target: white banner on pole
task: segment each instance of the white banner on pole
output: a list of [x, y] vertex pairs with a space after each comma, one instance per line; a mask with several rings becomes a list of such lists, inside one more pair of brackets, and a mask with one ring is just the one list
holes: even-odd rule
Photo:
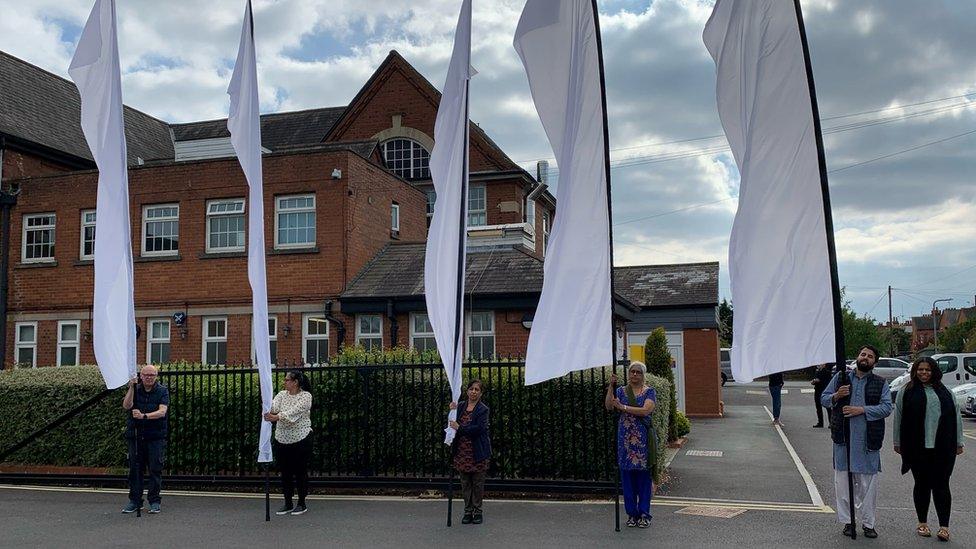
[[579, 370], [613, 363], [611, 316], [610, 252], [603, 104], [595, 16], [591, 0], [527, 0], [517, 28], [514, 44], [526, 70], [534, 102], [554, 153], [560, 174], [557, 195], [558, 208], [545, 259], [543, 289], [528, 342], [525, 371], [525, 384], [534, 384]]
[[262, 407], [262, 417], [260, 431], [258, 463], [272, 462], [271, 423], [263, 419], [263, 413], [270, 411], [273, 397], [271, 371], [264, 228], [264, 217], [262, 157], [259, 104], [251, 4], [248, 0], [245, 12], [238, 55], [230, 85], [227, 92], [231, 98], [230, 111], [227, 124], [233, 146], [248, 183], [248, 276], [252, 291], [252, 336], [259, 373]]
[[93, 345], [97, 364], [108, 388], [120, 387], [136, 376], [134, 285], [127, 171], [127, 153], [125, 140], [115, 5], [114, 0], [96, 0], [82, 33], [68, 71], [79, 91], [81, 102], [81, 127], [99, 171], [96, 210], [96, 227], [94, 257], [94, 294], [92, 314]]
[[[473, 73], [470, 64], [471, 0], [463, 0], [456, 29], [453, 52], [437, 114], [434, 130], [434, 144], [429, 164], [436, 195], [436, 201], [427, 240], [425, 260], [425, 294], [428, 317], [433, 329], [438, 350], [445, 368], [451, 391], [452, 402], [457, 402], [461, 391], [462, 365], [464, 274], [465, 270], [468, 169], [468, 84]], [[445, 444], [452, 444], [456, 431], [448, 426], [445, 430]], [[449, 421], [456, 421], [457, 411], [452, 409], [448, 417]]]
[[731, 362], [736, 381], [750, 381], [758, 376], [836, 361], [836, 343], [833, 298], [822, 185], [810, 87], [794, 3], [789, 1], [718, 0], [704, 31], [704, 43], [716, 63], [718, 112], [741, 175], [738, 207], [730, 239], [729, 260], [734, 317]]

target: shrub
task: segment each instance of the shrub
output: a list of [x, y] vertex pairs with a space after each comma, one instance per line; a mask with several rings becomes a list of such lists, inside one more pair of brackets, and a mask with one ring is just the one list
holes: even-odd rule
[[[313, 475], [367, 475], [413, 477], [447, 476], [449, 455], [443, 440], [449, 397], [445, 374], [439, 365], [390, 365], [359, 363], [306, 368], [313, 387], [313, 456], [309, 468]], [[484, 401], [490, 406], [493, 454], [490, 476], [497, 478], [612, 480], [616, 463], [616, 417], [602, 408], [611, 368], [600, 368], [574, 373], [553, 381], [526, 387], [521, 363], [464, 366], [464, 381], [477, 377], [485, 383]], [[248, 475], [260, 472], [256, 463], [260, 402], [257, 374], [250, 369], [210, 367], [183, 363], [162, 366], [160, 379], [170, 390], [170, 427], [166, 474], [215, 475]], [[0, 451], [105, 388], [95, 366], [14, 370], [0, 373]], [[123, 388], [8, 458], [10, 462], [48, 465], [125, 468]], [[667, 410], [671, 388], [666, 380], [648, 375], [648, 383], [658, 393], [658, 406]], [[654, 414], [652, 421], [661, 441], [667, 439], [668, 414]], [[281, 389], [285, 367], [274, 371], [275, 386]]]
[[680, 411], [677, 411], [676, 416], [676, 423], [675, 428], [676, 434], [678, 438], [683, 437], [689, 434], [691, 429], [691, 425], [690, 421], [684, 413]]
[[667, 380], [670, 388], [669, 397], [669, 414], [667, 441], [672, 442], [679, 438], [675, 431], [677, 414], [674, 374], [672, 366], [673, 359], [668, 349], [665, 330], [662, 326], [653, 330], [647, 338], [645, 344], [645, 358], [649, 373]]

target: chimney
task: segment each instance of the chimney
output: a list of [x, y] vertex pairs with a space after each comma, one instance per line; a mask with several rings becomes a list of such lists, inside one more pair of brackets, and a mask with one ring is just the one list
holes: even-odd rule
[[537, 181], [541, 183], [548, 183], [548, 176], [549, 162], [545, 160], [537, 161]]

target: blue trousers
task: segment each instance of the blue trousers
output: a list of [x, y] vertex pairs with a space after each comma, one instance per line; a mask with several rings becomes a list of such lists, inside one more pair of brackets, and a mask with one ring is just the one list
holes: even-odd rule
[[127, 439], [129, 468], [129, 500], [138, 505], [142, 504], [143, 499], [144, 471], [148, 469], [148, 480], [147, 499], [150, 504], [161, 502], [161, 484], [166, 444], [166, 439], [150, 440], [140, 439], [137, 449], [135, 439]]
[[626, 513], [630, 517], [640, 518], [641, 517], [650, 517], [650, 508], [652, 481], [649, 470], [625, 470], [621, 469], [620, 473]]
[[774, 387], [769, 387], [769, 391], [771, 395], [772, 399], [772, 412], [774, 420], [778, 420], [780, 418], [782, 397], [781, 393], [783, 386], [779, 385]]

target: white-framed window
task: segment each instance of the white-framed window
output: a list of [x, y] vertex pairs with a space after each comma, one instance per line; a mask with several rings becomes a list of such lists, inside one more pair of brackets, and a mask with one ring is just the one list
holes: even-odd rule
[[535, 201], [526, 197], [525, 206], [525, 220], [527, 232], [534, 237], [535, 233], [536, 210], [535, 205], [536, 207]]
[[550, 216], [548, 212], [543, 212], [543, 223], [542, 227], [543, 231], [543, 255], [545, 255], [545, 252], [548, 246], [551, 228], [550, 225], [551, 225]]
[[316, 364], [329, 362], [329, 321], [321, 314], [312, 314], [303, 314], [303, 330], [302, 334], [303, 342], [303, 361], [307, 364]]
[[470, 313], [467, 317], [467, 354], [468, 358], [476, 360], [489, 360], [494, 358], [495, 354], [494, 319], [494, 315], [493, 311], [477, 311]]
[[410, 316], [410, 340], [411, 348], [420, 352], [433, 351], [437, 350], [436, 341], [431, 323], [430, 323], [428, 314], [424, 313], [412, 313]]
[[171, 340], [170, 342], [171, 326], [169, 319], [148, 319], [147, 324], [147, 363], [152, 364], [164, 364], [170, 361]]
[[[268, 318], [269, 339], [270, 359], [272, 365], [277, 364], [277, 317], [273, 315], [269, 315]], [[253, 340], [251, 354], [252, 362], [257, 364], [256, 351]]]
[[179, 251], [179, 204], [171, 204], [149, 205], [143, 207], [143, 221], [142, 256], [166, 256], [177, 255]]
[[433, 188], [425, 190], [426, 200], [426, 214], [428, 219], [432, 217], [436, 201], [436, 192]]
[[57, 366], [64, 366], [79, 365], [80, 332], [80, 321], [75, 320], [58, 322], [57, 343]]
[[316, 207], [314, 194], [285, 196], [276, 197], [275, 206], [275, 248], [279, 249], [315, 247], [316, 238]]
[[366, 351], [382, 349], [382, 315], [357, 315], [356, 322], [356, 345], [363, 347]]
[[37, 367], [36, 345], [37, 347], [37, 322], [19, 322], [15, 324], [15, 352], [14, 361], [17, 366], [22, 367], [26, 366]]
[[391, 230], [394, 235], [398, 234], [400, 230], [400, 206], [397, 202], [393, 202], [391, 208]]
[[81, 213], [81, 222], [79, 259], [84, 260], [94, 260], [95, 231], [96, 229], [96, 210], [83, 210]]
[[474, 185], [469, 187], [468, 192], [468, 226], [483, 226], [487, 224], [486, 209], [486, 189], [484, 185]]
[[55, 260], [55, 237], [56, 215], [52, 213], [44, 213], [40, 214], [28, 214], [23, 216], [22, 259], [23, 263], [51, 262]]
[[202, 360], [204, 364], [213, 365], [225, 365], [227, 362], [227, 317], [210, 317], [203, 319], [203, 337]]
[[208, 201], [206, 217], [207, 232], [206, 253], [238, 252], [245, 250], [245, 203], [244, 198], [238, 199], [218, 199]]
[[430, 153], [419, 143], [410, 139], [402, 138], [395, 138], [380, 144], [381, 153], [387, 168], [398, 176], [408, 180], [429, 179], [430, 175], [429, 167]]

